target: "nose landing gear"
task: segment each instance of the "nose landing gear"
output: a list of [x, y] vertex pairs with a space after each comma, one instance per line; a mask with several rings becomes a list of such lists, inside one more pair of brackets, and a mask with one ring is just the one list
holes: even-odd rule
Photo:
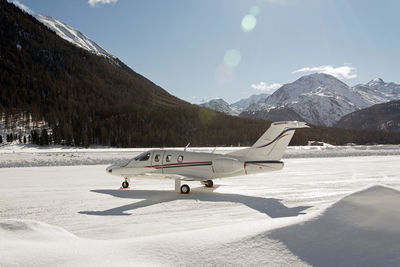
[[129, 189], [129, 185], [130, 179], [126, 177], [125, 176], [125, 180], [122, 182], [122, 186], [121, 189]]

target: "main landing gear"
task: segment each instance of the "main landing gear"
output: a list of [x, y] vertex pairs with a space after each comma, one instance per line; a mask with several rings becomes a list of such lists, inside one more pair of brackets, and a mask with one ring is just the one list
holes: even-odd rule
[[121, 190], [122, 188], [125, 189], [129, 188], [129, 178], [124, 177], [126, 178], [125, 179], [122, 183], [122, 187]]
[[208, 180], [206, 181], [201, 181], [202, 184], [206, 186], [205, 187], [209, 188], [213, 187], [213, 181], [212, 180]]
[[180, 189], [180, 190], [182, 194], [186, 194], [190, 193], [190, 187], [186, 184], [185, 184], [181, 186]]

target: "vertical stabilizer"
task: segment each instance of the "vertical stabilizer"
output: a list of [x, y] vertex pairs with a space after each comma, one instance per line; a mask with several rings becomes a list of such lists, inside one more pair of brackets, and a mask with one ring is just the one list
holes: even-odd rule
[[256, 142], [252, 147], [238, 151], [230, 153], [230, 155], [243, 157], [247, 160], [280, 160], [282, 157], [295, 132], [296, 129], [301, 128], [306, 128], [308, 127], [305, 122], [291, 121], [284, 121], [280, 122], [276, 122], [272, 123], [270, 127]]

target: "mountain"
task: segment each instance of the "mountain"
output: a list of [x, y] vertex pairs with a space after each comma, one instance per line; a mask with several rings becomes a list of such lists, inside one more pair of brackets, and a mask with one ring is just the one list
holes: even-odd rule
[[282, 107], [278, 107], [270, 110], [267, 112], [264, 110], [257, 110], [253, 111], [247, 110], [243, 111], [240, 115], [242, 117], [247, 117], [260, 119], [272, 121], [284, 121], [288, 120], [307, 121], [303, 118], [291, 108], [283, 106]]
[[242, 99], [238, 101], [231, 104], [227, 103], [225, 100], [221, 99], [214, 99], [209, 101], [205, 103], [200, 104], [200, 106], [206, 107], [212, 109], [216, 111], [235, 116], [238, 116], [241, 112], [245, 110], [251, 105], [264, 100], [270, 95], [268, 94], [258, 94], [256, 95], [251, 95], [250, 97]]
[[225, 100], [221, 99], [214, 99], [204, 103], [200, 104], [200, 106], [204, 107], [220, 112], [231, 115], [237, 115], [241, 112], [236, 112]]
[[377, 78], [372, 80], [366, 84], [360, 84], [355, 86], [354, 88], [358, 93], [362, 95], [364, 99], [368, 104], [370, 106], [381, 103], [390, 102], [388, 101], [396, 100], [400, 99], [400, 85], [392, 82], [388, 83], [384, 82], [381, 78]]
[[[364, 85], [358, 85], [354, 87], [350, 87], [341, 81], [331, 75], [320, 73], [316, 73], [310, 75], [304, 76], [292, 83], [284, 85], [264, 101], [252, 105], [240, 115], [240, 116], [267, 119], [271, 117], [270, 112], [277, 114], [279, 109], [285, 108], [286, 113], [281, 114], [280, 119], [290, 119], [295, 113], [300, 117], [311, 124], [318, 125], [332, 126], [341, 118], [345, 115], [350, 113], [370, 106], [377, 103], [381, 103], [400, 98], [400, 86], [393, 83], [386, 84], [380, 79], [376, 79]], [[292, 112], [287, 112], [289, 108]], [[285, 114], [290, 114], [289, 118]]]
[[253, 104], [260, 102], [258, 101], [263, 101], [271, 94], [261, 93], [263, 94], [259, 94], [251, 95], [250, 97], [242, 99], [238, 101], [233, 103], [230, 105], [231, 107], [236, 109], [239, 113], [245, 110], [250, 106]]
[[345, 116], [338, 121], [335, 126], [337, 127], [370, 130], [400, 131], [400, 100], [397, 100], [386, 103], [374, 105], [374, 106], [351, 113]]
[[344, 115], [359, 109], [360, 106], [364, 107], [366, 104], [360, 96], [344, 83], [330, 75], [319, 73], [304, 76], [292, 83], [283, 86], [275, 92], [263, 102], [250, 106], [244, 115], [251, 114], [252, 111], [264, 112], [266, 118], [268, 113], [275, 109], [285, 107], [291, 109], [301, 117], [311, 124], [331, 126]]

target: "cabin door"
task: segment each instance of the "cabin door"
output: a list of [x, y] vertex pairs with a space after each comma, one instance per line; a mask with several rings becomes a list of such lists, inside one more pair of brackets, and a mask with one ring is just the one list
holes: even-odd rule
[[159, 168], [159, 173], [164, 173], [163, 168], [164, 161], [164, 157], [165, 151], [155, 151], [157, 152], [153, 152], [152, 162], [152, 166], [156, 167], [154, 168]]

